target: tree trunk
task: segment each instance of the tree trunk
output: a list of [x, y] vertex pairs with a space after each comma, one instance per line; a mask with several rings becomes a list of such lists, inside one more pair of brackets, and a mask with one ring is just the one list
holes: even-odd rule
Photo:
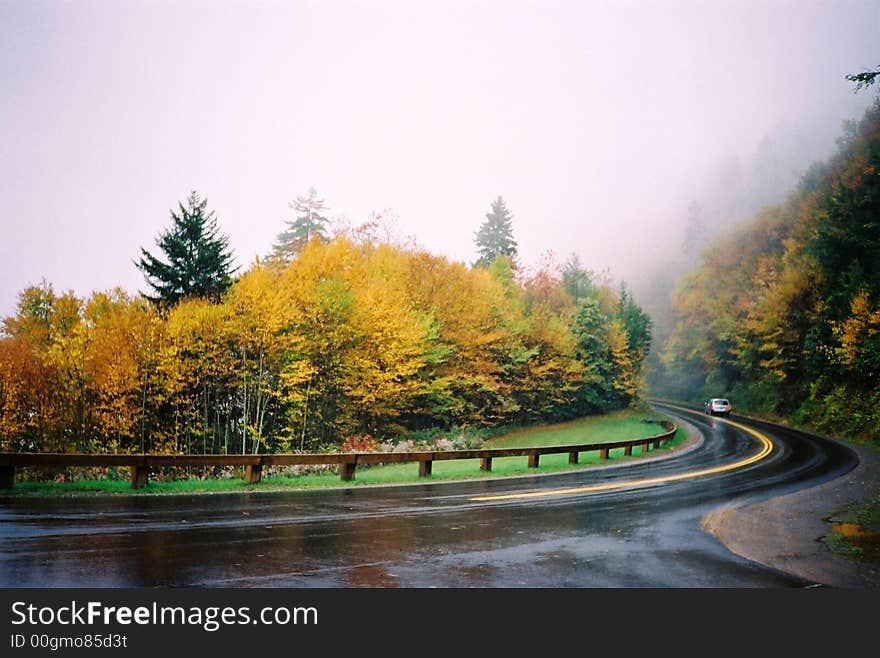
[[300, 450], [303, 451], [304, 447], [304, 442], [306, 431], [306, 425], [310, 392], [311, 385], [312, 381], [312, 376], [310, 376], [307, 387], [304, 410], [303, 411], [303, 424], [302, 429], [300, 446]]

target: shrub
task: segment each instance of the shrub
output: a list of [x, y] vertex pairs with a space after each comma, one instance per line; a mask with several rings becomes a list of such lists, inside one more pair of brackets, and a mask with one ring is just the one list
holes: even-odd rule
[[340, 446], [340, 452], [347, 453], [359, 453], [380, 452], [382, 447], [380, 443], [368, 434], [361, 436], [347, 437]]

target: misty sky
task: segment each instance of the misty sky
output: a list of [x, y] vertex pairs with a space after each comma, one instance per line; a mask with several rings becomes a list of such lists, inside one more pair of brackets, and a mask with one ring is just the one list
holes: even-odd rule
[[[490, 1], [170, 1], [0, 0], [0, 317], [14, 313], [18, 292], [45, 277], [60, 292], [70, 289], [81, 295], [120, 286], [134, 294], [146, 284], [133, 264], [142, 246], [158, 254], [154, 240], [170, 223], [170, 211], [194, 189], [207, 198], [243, 269], [266, 253], [292, 213], [287, 203], [314, 185], [333, 214], [357, 223], [387, 208], [402, 231], [430, 251], [469, 263], [476, 259], [474, 235], [495, 197], [502, 195], [511, 211], [522, 262], [529, 266], [550, 250], [561, 259], [575, 251], [587, 267], [636, 283], [660, 257], [678, 251], [688, 204], [695, 199], [712, 209], [712, 197], [763, 170], [765, 199], [832, 151], [843, 120], [860, 118], [876, 91], [856, 93], [844, 76], [880, 65], [880, 0], [692, 2]], [[743, 218], [722, 203], [709, 218], [723, 226]]]

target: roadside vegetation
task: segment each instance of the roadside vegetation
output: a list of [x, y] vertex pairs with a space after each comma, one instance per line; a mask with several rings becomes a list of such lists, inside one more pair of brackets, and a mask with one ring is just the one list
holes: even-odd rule
[[880, 493], [878, 495], [837, 515], [832, 521], [832, 533], [823, 540], [832, 551], [858, 560], [880, 565]]
[[657, 347], [661, 358], [651, 365], [652, 394], [702, 404], [708, 397], [728, 397], [737, 411], [781, 419], [831, 436], [880, 445], [880, 198], [880, 98], [858, 122], [847, 122], [836, 154], [826, 162], [812, 165], [784, 204], [764, 208], [753, 219], [705, 248], [696, 270], [682, 280], [674, 294], [668, 339]]
[[85, 299], [45, 283], [22, 290], [16, 314], [4, 320], [0, 332], [0, 452], [45, 452], [205, 454], [262, 454], [280, 452], [331, 452], [362, 443], [397, 442], [418, 433], [449, 432], [461, 427], [483, 430], [557, 422], [628, 408], [640, 395], [642, 362], [651, 342], [651, 324], [626, 287], [585, 269], [574, 256], [563, 265], [547, 262], [531, 268], [518, 263], [509, 210], [499, 196], [478, 233], [479, 262], [469, 266], [411, 244], [387, 239], [375, 223], [329, 231], [323, 200], [312, 190], [294, 204], [297, 214], [266, 259], [258, 259], [243, 273], [232, 267], [229, 245], [205, 199], [194, 193], [172, 213], [172, 225], [157, 239], [158, 255], [143, 249], [139, 264], [153, 293], [132, 296], [120, 290], [96, 292]]
[[[417, 463], [358, 467], [356, 479], [349, 483], [341, 482], [335, 467], [287, 468], [268, 474], [260, 484], [250, 485], [242, 481], [240, 469], [225, 469], [199, 474], [193, 469], [181, 469], [154, 474], [145, 489], [131, 490], [127, 469], [107, 469], [98, 480], [93, 470], [90, 478], [83, 469], [66, 469], [64, 480], [26, 480], [18, 483], [7, 495], [60, 495], [108, 493], [137, 495], [182, 493], [311, 489], [321, 487], [347, 487], [386, 484], [419, 483], [547, 473], [578, 469], [609, 463], [599, 459], [598, 452], [581, 452], [579, 464], [568, 464], [568, 454], [542, 456], [539, 468], [528, 468], [526, 457], [494, 458], [491, 472], [479, 471], [479, 460], [435, 461], [431, 478], [419, 478]], [[489, 448], [564, 445], [596, 443], [654, 436], [663, 431], [657, 423], [647, 421], [662, 419], [661, 415], [645, 410], [626, 410], [601, 416], [594, 416], [562, 423], [515, 429], [499, 434], [482, 442], [482, 447]], [[641, 449], [636, 447], [632, 457], [625, 457], [622, 449], [611, 451], [611, 463], [642, 458]], [[680, 428], [673, 441], [657, 450], [659, 454], [681, 445], [687, 437], [685, 431]]]

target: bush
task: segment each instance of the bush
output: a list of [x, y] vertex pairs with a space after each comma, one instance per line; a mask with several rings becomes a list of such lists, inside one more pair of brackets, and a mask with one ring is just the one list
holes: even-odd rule
[[806, 424], [824, 433], [835, 436], [880, 443], [880, 392], [864, 393], [851, 391], [844, 385], [834, 387], [830, 392], [823, 395], [817, 395], [805, 401], [798, 412], [798, 416]]
[[381, 444], [370, 435], [367, 434], [362, 436], [347, 437], [340, 446], [339, 452], [346, 453], [368, 453], [381, 451]]

